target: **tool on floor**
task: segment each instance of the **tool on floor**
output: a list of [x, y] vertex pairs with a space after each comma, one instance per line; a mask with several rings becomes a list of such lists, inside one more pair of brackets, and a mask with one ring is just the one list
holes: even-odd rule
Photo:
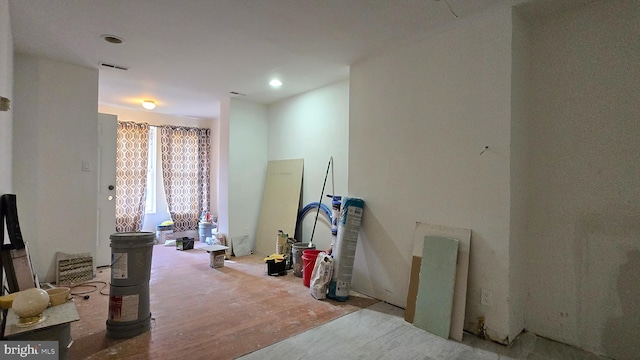
[[325, 188], [329, 172], [329, 169], [331, 169], [332, 177], [332, 194], [335, 194], [334, 182], [333, 165], [333, 157], [331, 156], [328, 164], [324, 180], [317, 211], [311, 236], [309, 243], [309, 248], [315, 248], [315, 245], [313, 245], [313, 239], [317, 222], [321, 207], [320, 205], [322, 202]]

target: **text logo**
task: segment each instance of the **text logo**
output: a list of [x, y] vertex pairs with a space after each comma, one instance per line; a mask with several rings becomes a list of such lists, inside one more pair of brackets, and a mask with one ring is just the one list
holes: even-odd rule
[[57, 341], [0, 341], [0, 358], [8, 360], [17, 359], [36, 359], [59, 360], [59, 353], [58, 355], [59, 344]]

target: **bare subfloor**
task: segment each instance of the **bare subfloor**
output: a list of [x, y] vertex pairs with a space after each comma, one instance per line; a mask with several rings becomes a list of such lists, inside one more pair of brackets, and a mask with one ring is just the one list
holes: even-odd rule
[[444, 339], [417, 328], [403, 320], [405, 310], [380, 302], [371, 306], [340, 318], [240, 358], [242, 360], [272, 360], [285, 358], [289, 360], [330, 359], [383, 359], [398, 360], [403, 359], [446, 360], [486, 360], [509, 359], [546, 360], [563, 360], [567, 359], [594, 360], [606, 359], [569, 346], [535, 336], [529, 333], [524, 333], [509, 347], [480, 339], [473, 335], [465, 333], [462, 343]]
[[[151, 330], [129, 339], [110, 339], [105, 336], [109, 297], [99, 292], [109, 293], [110, 268], [99, 268], [95, 283], [72, 289], [77, 295], [74, 299], [81, 319], [71, 326], [73, 342], [69, 352], [70, 359], [236, 359], [251, 360], [288, 359], [425, 359], [429, 360], [514, 359], [542, 360], [547, 359], [605, 359], [525, 332], [509, 347], [483, 340], [466, 333], [462, 343], [437, 337], [404, 321], [402, 309], [354, 293], [345, 303], [314, 300], [300, 278], [293, 276], [290, 270], [287, 276], [275, 277], [265, 275], [266, 268], [261, 257], [253, 255], [225, 261], [223, 269], [209, 268], [209, 254], [198, 248], [203, 245], [196, 242], [196, 250], [178, 251], [171, 247], [154, 246], [151, 276], [149, 283], [151, 322]], [[88, 299], [83, 298], [84, 293], [89, 295]]]
[[[109, 297], [100, 293], [109, 293], [110, 268], [99, 268], [94, 282], [84, 286], [72, 288], [81, 321], [71, 323], [71, 334], [74, 341], [69, 351], [69, 359], [232, 359], [272, 344], [378, 302], [365, 296], [352, 296], [348, 302], [320, 301], [311, 297], [301, 278], [293, 276], [292, 270], [285, 276], [274, 277], [266, 275], [266, 267], [261, 256], [251, 255], [226, 261], [223, 268], [214, 269], [209, 266], [209, 253], [199, 248], [203, 243], [196, 243], [196, 249], [178, 252], [175, 247], [153, 246], [153, 257], [149, 285], [151, 320], [151, 330], [129, 339], [111, 339], [106, 337], [106, 323], [109, 306]], [[141, 314], [138, 319], [144, 319]]]

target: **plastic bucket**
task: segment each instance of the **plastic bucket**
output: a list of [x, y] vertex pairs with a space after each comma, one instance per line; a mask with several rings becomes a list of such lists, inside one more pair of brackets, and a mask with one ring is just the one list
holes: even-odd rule
[[310, 286], [310, 280], [312, 273], [318, 254], [324, 250], [311, 249], [307, 249], [303, 251], [302, 257], [303, 263], [303, 284], [308, 287]]
[[301, 277], [303, 276], [303, 263], [302, 258], [303, 250], [311, 249], [315, 249], [315, 245], [312, 244], [310, 248], [308, 243], [293, 243], [293, 264], [294, 276]]
[[159, 243], [163, 244], [168, 240], [173, 239], [173, 225], [157, 225], [156, 228], [156, 239], [157, 243]]
[[136, 285], [149, 282], [152, 257], [152, 252], [155, 236], [153, 232], [132, 232], [128, 233], [115, 233], [110, 236], [112, 252], [111, 263], [111, 284], [115, 286], [125, 286]]
[[150, 318], [151, 320], [149, 293], [149, 284], [146, 283], [135, 286], [120, 287], [111, 285], [110, 289], [109, 300], [109, 312], [107, 322], [106, 320], [107, 337], [116, 339], [129, 338], [140, 334], [150, 329]]
[[205, 242], [207, 237], [212, 237], [212, 233], [213, 223], [209, 222], [200, 222], [199, 225], [199, 241], [201, 242]]

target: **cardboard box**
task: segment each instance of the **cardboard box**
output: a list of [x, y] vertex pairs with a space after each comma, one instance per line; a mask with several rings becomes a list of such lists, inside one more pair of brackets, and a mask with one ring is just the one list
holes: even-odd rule
[[219, 251], [214, 251], [210, 252], [210, 267], [213, 268], [219, 268], [224, 267], [225, 254], [225, 250], [217, 250]]
[[212, 245], [201, 248], [204, 249], [210, 254], [210, 268], [219, 268], [224, 267], [225, 252], [228, 248], [227, 246], [219, 245]]

